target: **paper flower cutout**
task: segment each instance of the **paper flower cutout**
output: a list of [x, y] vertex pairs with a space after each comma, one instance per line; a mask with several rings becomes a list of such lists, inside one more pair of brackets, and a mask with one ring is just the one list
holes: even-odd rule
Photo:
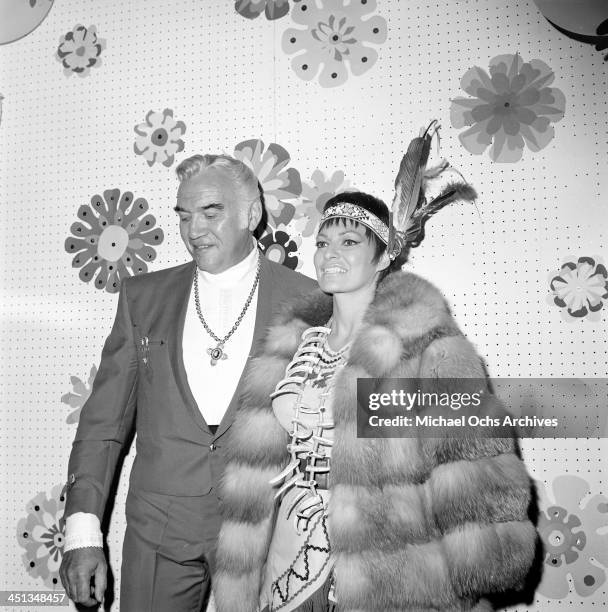
[[283, 265], [293, 270], [300, 268], [302, 263], [297, 256], [297, 252], [301, 242], [300, 238], [290, 236], [285, 230], [287, 228], [283, 227], [260, 238], [258, 243], [261, 250], [268, 259], [275, 262]]
[[144, 157], [150, 167], [158, 161], [167, 167], [173, 165], [175, 153], [180, 152], [184, 149], [184, 142], [181, 138], [187, 129], [183, 121], [174, 121], [172, 109], [165, 109], [161, 114], [150, 110], [146, 116], [145, 122], [136, 126], [134, 130], [138, 135], [134, 144], [135, 153]]
[[290, 162], [289, 153], [280, 145], [271, 143], [265, 151], [263, 140], [247, 140], [236, 145], [233, 155], [252, 169], [264, 191], [265, 207], [268, 214], [270, 225], [275, 228], [282, 224], [287, 224], [294, 216], [295, 208], [291, 202], [297, 199], [303, 191], [299, 172], [293, 168], [287, 168]]
[[554, 73], [548, 65], [537, 59], [524, 63], [519, 54], [495, 56], [490, 62], [489, 73], [477, 66], [468, 70], [461, 79], [461, 87], [473, 98], [455, 98], [451, 105], [451, 121], [454, 128], [470, 128], [459, 135], [460, 141], [467, 151], [474, 154], [481, 154], [490, 146], [489, 156], [495, 162], [516, 162], [521, 159], [526, 146], [535, 153], [546, 147], [556, 134], [551, 124], [560, 121], [564, 116], [565, 96], [558, 88], [547, 87], [554, 81]]
[[235, 5], [235, 10], [241, 15], [249, 19], [257, 18], [263, 11], [268, 20], [276, 20], [288, 14], [289, 10], [289, 0], [236, 0]]
[[81, 25], [76, 25], [73, 30], [60, 37], [60, 42], [57, 52], [56, 57], [62, 64], [64, 68], [64, 75], [69, 76], [75, 73], [82, 77], [87, 76], [90, 72], [90, 68], [101, 66], [101, 61], [100, 54], [106, 48], [106, 44], [105, 40], [97, 37], [96, 27], [92, 24], [88, 29]]
[[[569, 593], [568, 574], [572, 579], [576, 593], [582, 597], [587, 597], [594, 593], [606, 580], [606, 571], [589, 561], [593, 559], [604, 566], [608, 566], [608, 533], [604, 532], [608, 524], [608, 499], [602, 495], [587, 496], [590, 491], [590, 486], [584, 479], [573, 475], [562, 475], [555, 478], [552, 485], [552, 490], [555, 503], [550, 501], [544, 486], [540, 481], [536, 483], [539, 496], [539, 516], [538, 529], [545, 553], [542, 580], [537, 590], [547, 598], [562, 599]], [[603, 529], [604, 534], [598, 533]]]
[[127, 191], [120, 195], [120, 189], [104, 190], [103, 198], [99, 195], [94, 195], [91, 199], [91, 205], [81, 205], [76, 216], [83, 222], [75, 222], [71, 227], [71, 233], [76, 237], [68, 237], [65, 242], [65, 251], [75, 255], [71, 266], [81, 268], [79, 276], [82, 281], [89, 282], [101, 267], [101, 270], [95, 280], [94, 287], [114, 293], [119, 290], [122, 279], [130, 275], [129, 268], [133, 274], [145, 273], [148, 269], [147, 264], [156, 258], [156, 250], [149, 245], [160, 245], [165, 237], [161, 228], [153, 229], [156, 223], [155, 217], [150, 214], [140, 218], [148, 209], [148, 202], [143, 198], [134, 199], [133, 194]]
[[67, 404], [75, 410], [69, 414], [66, 419], [66, 423], [70, 424], [78, 422], [82, 408], [91, 393], [94, 380], [97, 373], [97, 369], [94, 364], [91, 368], [87, 383], [75, 376], [71, 376], [70, 380], [73, 388], [73, 392], [69, 392], [61, 397], [61, 402]]
[[553, 302], [562, 309], [563, 318], [568, 321], [584, 318], [594, 321], [599, 321], [601, 317], [600, 311], [603, 306], [603, 300], [608, 298], [608, 273], [606, 267], [601, 263], [590, 257], [580, 257], [576, 263], [572, 261], [566, 261], [557, 274], [553, 273], [550, 282], [550, 287], [553, 293]]
[[20, 520], [17, 526], [17, 537], [19, 544], [27, 550], [22, 557], [23, 562], [27, 571], [32, 577], [42, 579], [47, 587], [52, 588], [61, 585], [58, 571], [62, 560], [64, 541], [65, 520], [63, 517], [65, 505], [65, 497], [62, 493], [62, 485], [57, 485], [51, 489], [50, 497], [42, 491], [26, 504], [27, 517]]
[[335, 171], [328, 179], [321, 170], [316, 170], [312, 173], [310, 181], [303, 181], [302, 188], [301, 204], [298, 205], [295, 216], [295, 224], [303, 237], [311, 236], [315, 231], [318, 225], [322, 212], [324, 206], [329, 199], [338, 193], [348, 191], [348, 182], [345, 178], [344, 172], [340, 171]]
[[292, 68], [299, 77], [307, 81], [314, 79], [323, 64], [318, 81], [322, 87], [335, 87], [345, 83], [349, 74], [349, 68], [353, 75], [359, 76], [368, 71], [378, 60], [378, 52], [364, 43], [371, 43], [377, 45], [384, 43], [387, 37], [387, 25], [385, 19], [377, 15], [363, 21], [362, 17], [376, 11], [376, 0], [353, 0], [347, 7], [346, 0], [296, 0], [292, 12], [293, 22], [306, 27], [305, 29], [289, 28], [284, 34], [282, 40], [282, 48], [288, 54], [303, 52], [292, 59]]

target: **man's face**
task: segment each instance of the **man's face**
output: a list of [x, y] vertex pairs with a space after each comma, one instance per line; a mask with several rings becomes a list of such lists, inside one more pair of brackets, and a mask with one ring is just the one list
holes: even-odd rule
[[216, 169], [206, 169], [196, 175], [181, 182], [178, 189], [176, 210], [180, 219], [180, 232], [185, 245], [200, 269], [215, 274], [222, 272], [244, 259], [252, 249], [252, 232], [255, 227], [252, 211], [249, 204], [242, 201], [242, 193], [230, 180], [223, 171]]

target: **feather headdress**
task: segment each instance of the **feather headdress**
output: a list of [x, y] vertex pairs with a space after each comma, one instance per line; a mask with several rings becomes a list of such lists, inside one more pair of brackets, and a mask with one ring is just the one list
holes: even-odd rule
[[[437, 165], [427, 169], [432, 139], [438, 134], [439, 126], [435, 119], [426, 129], [422, 129], [420, 135], [411, 141], [405, 154], [401, 161], [395, 182], [395, 194], [390, 214], [388, 251], [392, 259], [397, 259], [406, 247], [417, 247], [424, 238], [424, 229], [426, 221], [437, 212], [450, 203], [459, 200], [474, 201], [477, 195], [473, 187], [467, 183], [459, 172], [452, 168], [447, 160], [443, 160]], [[442, 181], [449, 168], [459, 178], [447, 182], [433, 199], [427, 200], [426, 196], [432, 184]]]

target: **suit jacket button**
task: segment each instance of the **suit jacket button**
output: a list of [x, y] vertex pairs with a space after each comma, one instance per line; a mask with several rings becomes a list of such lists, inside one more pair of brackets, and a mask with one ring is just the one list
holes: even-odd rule
[[212, 452], [215, 451], [217, 447], [216, 446], [214, 443], [212, 443], [209, 445], [209, 449], [211, 453]]

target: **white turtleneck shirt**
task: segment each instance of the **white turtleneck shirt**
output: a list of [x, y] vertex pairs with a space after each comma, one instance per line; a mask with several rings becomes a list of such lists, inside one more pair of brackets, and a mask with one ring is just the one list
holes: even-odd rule
[[[255, 325], [258, 294], [258, 286], [254, 291], [251, 301], [239, 325], [224, 345], [224, 351], [227, 357], [212, 365], [208, 349], [215, 348], [218, 344], [204, 328], [196, 309], [194, 285], [192, 286], [186, 313], [182, 341], [183, 360], [190, 389], [200, 411], [208, 425], [219, 425], [231, 401], [251, 350]], [[220, 338], [224, 338], [238, 319], [254, 284], [260, 255], [255, 247], [242, 261], [218, 274], [197, 270], [201, 311], [208, 327]], [[64, 552], [78, 548], [104, 546], [98, 517], [92, 513], [76, 512], [66, 518]]]
[[[235, 391], [251, 349], [255, 324], [258, 292], [256, 288], [251, 301], [240, 323], [233, 334], [226, 342], [223, 349], [228, 359], [221, 359], [213, 366], [208, 351], [219, 344], [206, 331], [196, 310], [193, 286], [185, 319], [182, 343], [184, 364], [190, 389], [207, 424], [219, 425]], [[243, 309], [255, 281], [259, 255], [256, 247], [245, 259], [223, 272], [214, 275], [198, 269], [198, 281], [201, 310], [208, 327], [220, 338], [224, 338], [237, 320]]]

